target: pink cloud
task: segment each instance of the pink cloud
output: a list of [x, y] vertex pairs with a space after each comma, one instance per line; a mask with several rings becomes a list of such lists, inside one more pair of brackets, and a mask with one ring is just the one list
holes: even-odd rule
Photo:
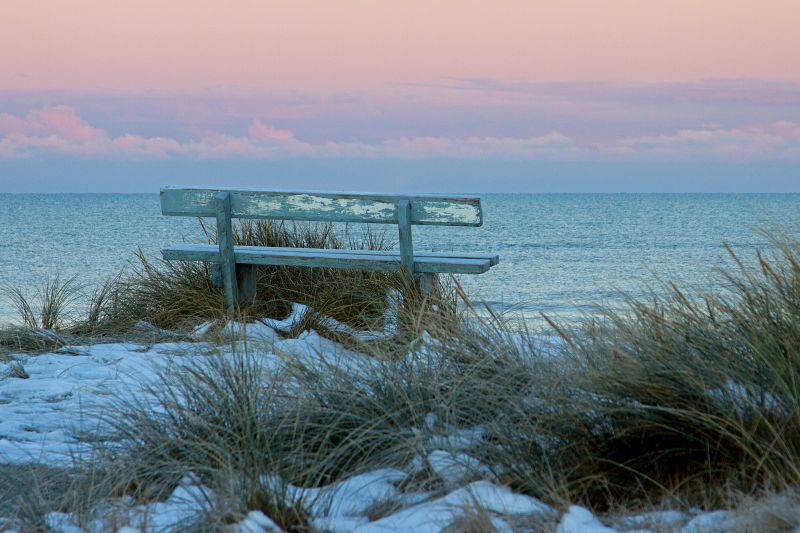
[[100, 139], [105, 137], [105, 132], [88, 124], [77, 116], [72, 108], [65, 106], [58, 106], [51, 108], [46, 108], [32, 111], [28, 115], [28, 122], [32, 123], [44, 130], [66, 139], [78, 141], [86, 141], [94, 139]]
[[270, 158], [270, 150], [268, 147], [260, 146], [258, 142], [246, 137], [238, 137], [227, 135], [215, 135], [185, 144], [190, 153], [197, 157], [211, 159], [247, 158], [254, 159], [265, 158]]
[[266, 124], [255, 118], [245, 134], [234, 135], [209, 129], [195, 131], [193, 138], [181, 141], [168, 137], [149, 137], [128, 133], [115, 137], [83, 120], [71, 107], [57, 106], [31, 110], [23, 118], [6, 113], [0, 114], [0, 158], [24, 158], [49, 153], [85, 158], [160, 159], [179, 157], [202, 159], [241, 159], [334, 158], [342, 157], [419, 159], [437, 157], [472, 159], [500, 158], [570, 160], [709, 157], [720, 159], [800, 160], [800, 124], [789, 121], [778, 121], [766, 124], [727, 128], [716, 125], [679, 129], [671, 133], [613, 138], [598, 142], [582, 142], [555, 130], [531, 137], [496, 136], [410, 136], [365, 142], [332, 140], [319, 143], [306, 142], [295, 137], [291, 131]]
[[28, 127], [28, 123], [23, 119], [7, 113], [0, 113], [0, 135], [7, 135], [17, 133], [23, 133]]
[[575, 146], [572, 139], [559, 132], [551, 132], [541, 136], [525, 138], [501, 137], [473, 137], [456, 138], [424, 136], [389, 139], [373, 144], [354, 142], [328, 142], [317, 155], [332, 157], [368, 157], [372, 158], [385, 157], [405, 158], [448, 157], [474, 158], [493, 157], [519, 157], [523, 158], [555, 156], [559, 151], [563, 157], [574, 157]]
[[764, 129], [784, 138], [792, 138], [796, 139], [800, 138], [800, 124], [795, 123], [788, 121], [779, 121], [772, 124], [765, 126]]
[[126, 134], [109, 141], [111, 144], [122, 153], [162, 159], [166, 158], [173, 154], [179, 154], [186, 153], [186, 148], [177, 141], [173, 139], [159, 137], [147, 138], [136, 135]]
[[712, 127], [704, 129], [683, 129], [671, 134], [622, 138], [600, 147], [601, 152], [607, 148], [621, 154], [634, 154], [642, 156], [664, 156], [677, 158], [701, 156], [771, 159], [796, 159], [800, 143], [800, 124], [785, 121], [758, 126], [731, 128]]
[[266, 141], [286, 141], [294, 139], [294, 135], [291, 131], [274, 127], [263, 123], [259, 120], [254, 120], [248, 131], [250, 137], [257, 140]]
[[73, 108], [66, 106], [61, 105], [53, 107], [47, 107], [31, 110], [24, 119], [7, 114], [0, 115], [0, 133], [5, 135], [12, 134], [32, 135], [41, 136], [54, 135], [60, 138], [78, 141], [85, 141], [102, 138], [106, 135], [103, 130], [92, 126], [78, 117]]

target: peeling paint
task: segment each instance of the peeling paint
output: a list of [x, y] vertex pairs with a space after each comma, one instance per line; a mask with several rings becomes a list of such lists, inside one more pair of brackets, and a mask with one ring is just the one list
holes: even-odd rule
[[286, 202], [291, 209], [302, 211], [319, 211], [326, 212], [334, 210], [336, 208], [333, 204], [333, 199], [305, 194], [288, 195]]
[[429, 201], [424, 204], [423, 211], [425, 214], [425, 218], [435, 222], [447, 222], [451, 223], [455, 222], [467, 224], [476, 224], [480, 222], [480, 206], [472, 204], [447, 202], [439, 201]]
[[288, 209], [310, 212], [329, 212], [336, 211], [342, 213], [369, 218], [391, 220], [394, 215], [394, 206], [383, 202], [354, 198], [332, 198], [307, 194], [289, 195], [286, 200]]
[[278, 199], [267, 197], [251, 197], [252, 206], [257, 212], [270, 213], [278, 212], [282, 210], [282, 202]]
[[[355, 193], [337, 194], [243, 190], [227, 190], [231, 193], [234, 216], [246, 218], [280, 218], [304, 220], [320, 220], [389, 223], [397, 223], [395, 203], [398, 199], [407, 198], [412, 202], [412, 224], [418, 224], [478, 226], [481, 222], [481, 207], [477, 198], [418, 195], [359, 195]], [[215, 195], [218, 189], [163, 189], [161, 195], [162, 213], [186, 216], [213, 216], [215, 212]]]
[[348, 199], [342, 199], [339, 201], [345, 201], [349, 203], [348, 208], [354, 215], [372, 218], [392, 220], [394, 217], [395, 210], [394, 205], [381, 202], [371, 202], [362, 200]]

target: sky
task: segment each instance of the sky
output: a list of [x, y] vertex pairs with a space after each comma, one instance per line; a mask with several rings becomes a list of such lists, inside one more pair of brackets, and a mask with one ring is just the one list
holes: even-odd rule
[[137, 0], [3, 0], [0, 4], [0, 192], [155, 192], [162, 185], [190, 185], [440, 192], [800, 192], [800, 4], [795, 0], [407, 0], [171, 1]]

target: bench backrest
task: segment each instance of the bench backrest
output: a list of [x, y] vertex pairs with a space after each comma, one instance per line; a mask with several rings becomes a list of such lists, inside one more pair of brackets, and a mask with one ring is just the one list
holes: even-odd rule
[[480, 198], [473, 196], [421, 195], [397, 195], [341, 192], [281, 191], [237, 189], [215, 189], [166, 187], [161, 190], [161, 206], [163, 215], [203, 217], [215, 217], [217, 213], [217, 193], [229, 192], [231, 218], [251, 218], [362, 223], [402, 223], [398, 218], [398, 205], [410, 205], [408, 223], [415, 225], [481, 226], [483, 221]]

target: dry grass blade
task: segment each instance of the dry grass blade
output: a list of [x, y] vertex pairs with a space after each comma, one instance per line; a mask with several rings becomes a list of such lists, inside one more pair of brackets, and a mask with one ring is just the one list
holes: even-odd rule
[[36, 353], [52, 351], [64, 346], [68, 343], [69, 338], [48, 330], [36, 329], [25, 327], [9, 327], [0, 329], [0, 355], [3, 351], [11, 353]]
[[74, 472], [70, 469], [31, 464], [16, 465], [10, 464], [0, 464], [0, 527], [6, 527], [10, 530], [29, 531], [44, 531], [49, 529], [45, 521], [45, 514], [57, 510], [64, 504], [63, 496], [71, 488]]
[[71, 325], [68, 321], [68, 314], [80, 296], [80, 288], [74, 277], [63, 282], [59, 275], [45, 280], [37, 291], [35, 302], [18, 287], [5, 287], [4, 291], [17, 311], [22, 326], [13, 326], [0, 329], [0, 350], [13, 353], [35, 353], [53, 350], [65, 345], [69, 338], [67, 326]]
[[70, 278], [63, 282], [58, 274], [54, 279], [46, 279], [41, 288], [39, 295], [41, 304], [40, 323], [42, 328], [57, 330], [62, 326], [64, 318], [70, 304], [74, 303], [79, 296], [81, 288], [78, 283], [76, 277]]
[[21, 322], [24, 327], [31, 328], [39, 328], [39, 321], [30, 304], [27, 297], [19, 287], [6, 287], [4, 292], [5, 292], [16, 310]]

